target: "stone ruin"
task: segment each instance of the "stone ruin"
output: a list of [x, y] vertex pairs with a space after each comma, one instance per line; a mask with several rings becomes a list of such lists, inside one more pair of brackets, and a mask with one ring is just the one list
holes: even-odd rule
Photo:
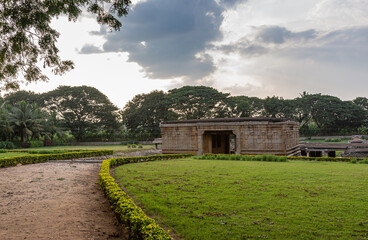
[[267, 154], [291, 156], [300, 156], [299, 139], [299, 123], [287, 119], [277, 118], [222, 118], [220, 119], [204, 119], [177, 121], [165, 122], [160, 125], [162, 136], [162, 154], [196, 153], [199, 156], [205, 153], [224, 154], [246, 154], [250, 155]]

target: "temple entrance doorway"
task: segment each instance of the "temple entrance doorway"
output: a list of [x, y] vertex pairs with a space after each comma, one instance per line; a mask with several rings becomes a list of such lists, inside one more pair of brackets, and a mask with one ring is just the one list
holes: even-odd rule
[[224, 154], [229, 154], [235, 151], [233, 149], [235, 145], [235, 136], [232, 131], [205, 131], [203, 137], [203, 153]]

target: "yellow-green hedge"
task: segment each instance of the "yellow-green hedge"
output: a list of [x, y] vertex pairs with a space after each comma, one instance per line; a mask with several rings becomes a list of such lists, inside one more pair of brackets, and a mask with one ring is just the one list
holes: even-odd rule
[[168, 155], [159, 155], [139, 157], [132, 157], [108, 159], [103, 161], [99, 175], [100, 185], [116, 214], [119, 220], [128, 230], [130, 235], [129, 239], [150, 240], [168, 240], [172, 238], [166, 231], [156, 224], [154, 220], [146, 216], [142, 209], [135, 205], [135, 204], [127, 194], [119, 187], [114, 178], [110, 176], [110, 167], [131, 163], [143, 162], [159, 160], [163, 160], [183, 158], [193, 156], [193, 154], [172, 154]]
[[18, 163], [25, 164], [42, 163], [49, 160], [60, 160], [67, 159], [82, 158], [89, 157], [102, 156], [109, 155], [113, 154], [113, 150], [94, 150], [96, 151], [91, 151], [71, 152], [54, 154], [32, 155], [19, 156], [2, 158], [0, 160], [0, 167], [5, 167], [16, 166]]

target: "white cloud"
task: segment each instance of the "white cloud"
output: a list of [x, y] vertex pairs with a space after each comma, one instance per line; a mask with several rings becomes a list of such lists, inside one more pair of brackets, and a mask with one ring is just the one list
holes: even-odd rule
[[[136, 94], [146, 93], [155, 89], [167, 90], [171, 88], [189, 84], [193, 85], [204, 84], [235, 95], [239, 94], [262, 97], [274, 95], [292, 98], [304, 91], [325, 93], [348, 99], [352, 99], [358, 96], [368, 96], [367, 87], [368, 65], [368, 0], [362, 0], [231, 0], [224, 9], [203, 0], [201, 7], [184, 8], [186, 12], [176, 18], [183, 17], [183, 21], [170, 21], [179, 13], [173, 4], [164, 6], [165, 16], [158, 16], [156, 12], [149, 8], [145, 9], [149, 14], [138, 17], [133, 14], [138, 8], [131, 10], [127, 17], [122, 19], [124, 29], [131, 33], [114, 41], [114, 36], [122, 35], [103, 32], [93, 18], [85, 17], [75, 23], [67, 22], [65, 18], [61, 18], [52, 24], [62, 33], [58, 43], [61, 58], [74, 60], [76, 69], [61, 77], [49, 74], [51, 81], [47, 83], [31, 84], [26, 88], [40, 92], [51, 90], [60, 85], [88, 85], [96, 87], [104, 93], [117, 105], [121, 107]], [[170, 1], [154, 0], [140, 1], [135, 7], [144, 2], [151, 6], [155, 3]], [[79, 54], [79, 51], [91, 53], [100, 52], [110, 46], [111, 53], [89, 54]], [[200, 23], [190, 22], [190, 19], [206, 19]], [[216, 5], [227, 1], [216, 0]], [[154, 78], [159, 80], [148, 79], [147, 74]], [[127, 26], [129, 22], [139, 25]], [[131, 51], [130, 55], [120, 50]], [[187, 1], [180, 1], [186, 7]], [[202, 70], [200, 66], [210, 66]], [[106, 44], [106, 36], [110, 45]], [[175, 10], [171, 13], [170, 6]], [[191, 76], [186, 79], [181, 76]]]

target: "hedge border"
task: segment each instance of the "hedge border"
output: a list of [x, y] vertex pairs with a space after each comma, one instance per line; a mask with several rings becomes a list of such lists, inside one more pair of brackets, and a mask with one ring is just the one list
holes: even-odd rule
[[[274, 156], [279, 157], [281, 156], [271, 155], [244, 155], [222, 154], [204, 154], [201, 156], [197, 158], [199, 159], [214, 160], [243, 160], [242, 157], [250, 157], [250, 158], [254, 157], [254, 160], [248, 159], [246, 160], [251, 161], [268, 161], [272, 160], [272, 158], [266, 156]], [[302, 156], [298, 157], [292, 156], [287, 156], [289, 157], [283, 156], [289, 160], [314, 161], [340, 162], [361, 163], [368, 163], [368, 158], [360, 157], [355, 158], [341, 157], [310, 157]], [[221, 159], [224, 155], [227, 159]], [[271, 159], [269, 160], [266, 159]]]
[[157, 155], [138, 157], [115, 158], [104, 160], [101, 165], [99, 176], [99, 183], [118, 219], [129, 232], [129, 239], [150, 240], [172, 240], [171, 236], [152, 219], [147, 216], [142, 209], [137, 206], [133, 201], [118, 185], [110, 174], [110, 167], [113, 167], [130, 163], [146, 162], [151, 161], [185, 158], [193, 156], [195, 154], [168, 154], [166, 155]]
[[250, 155], [230, 154], [203, 154], [202, 156], [196, 157], [197, 159], [204, 160], [220, 160], [241, 161], [256, 161], [277, 162], [286, 162], [288, 157], [284, 156], [279, 156], [267, 154], [261, 155]]
[[0, 161], [0, 168], [15, 166], [20, 163], [24, 165], [26, 164], [43, 163], [50, 160], [60, 160], [78, 158], [92, 157], [99, 156], [111, 155], [113, 154], [113, 150], [96, 150], [94, 151], [88, 151], [72, 152], [53, 154], [31, 155], [21, 156], [9, 157], [1, 158]]

